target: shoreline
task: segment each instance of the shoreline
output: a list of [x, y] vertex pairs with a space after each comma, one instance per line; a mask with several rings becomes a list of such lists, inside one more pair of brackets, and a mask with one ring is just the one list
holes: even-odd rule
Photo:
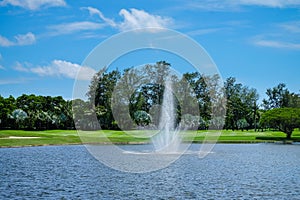
[[[7, 146], [0, 146], [1, 149], [6, 148], [18, 148], [37, 147], [58, 146], [70, 146], [83, 145], [81, 146], [90, 145], [146, 145], [151, 143], [149, 142], [114, 142], [110, 143], [106, 142], [98, 143], [73, 143], [49, 144], [37, 144], [23, 145], [17, 146], [19, 145]], [[292, 144], [296, 142], [290, 142], [286, 143], [282, 141], [283, 142], [273, 141], [217, 141], [216, 144]], [[203, 141], [194, 141], [190, 144], [203, 144]], [[206, 144], [210, 144], [212, 143], [206, 142]]]
[[[75, 145], [95, 144], [102, 145], [143, 145], [151, 143], [148, 133], [146, 132], [134, 130], [125, 132], [121, 131], [108, 130], [94, 131], [88, 131], [80, 132], [86, 136], [83, 141], [81, 137], [82, 135], [78, 134], [77, 130], [55, 130], [35, 131], [13, 130], [0, 130], [0, 148], [14, 148], [27, 147], [50, 146]], [[208, 134], [214, 134], [215, 130], [193, 132], [189, 131], [184, 132], [184, 137], [182, 141], [184, 143], [194, 143], [198, 144], [205, 143], [232, 144], [246, 144], [269, 143], [284, 143], [289, 144], [297, 142], [300, 143], [300, 131], [298, 128], [293, 134], [292, 139], [288, 140], [286, 139], [286, 135], [278, 131], [255, 132], [254, 130], [244, 131], [234, 131], [222, 130], [222, 132], [218, 139], [210, 138], [205, 139]]]

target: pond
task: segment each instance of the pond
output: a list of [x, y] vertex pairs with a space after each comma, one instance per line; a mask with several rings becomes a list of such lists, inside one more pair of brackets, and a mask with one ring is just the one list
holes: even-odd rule
[[[157, 171], [146, 173], [128, 173], [115, 170], [104, 165], [89, 154], [85, 147], [81, 145], [14, 148], [0, 148], [0, 199], [273, 199], [299, 199], [300, 193], [300, 145], [260, 144], [217, 144], [214, 148], [212, 153], [200, 160], [196, 154], [186, 154], [166, 168]], [[193, 144], [191, 148], [198, 149], [200, 144]], [[127, 145], [127, 149], [138, 147]]]

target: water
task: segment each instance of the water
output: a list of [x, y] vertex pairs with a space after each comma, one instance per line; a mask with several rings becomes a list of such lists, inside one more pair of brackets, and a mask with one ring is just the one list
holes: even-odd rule
[[160, 132], [153, 137], [152, 138], [152, 142], [156, 151], [159, 152], [166, 153], [170, 153], [179, 151], [179, 145], [181, 141], [181, 139], [179, 136], [179, 131], [175, 126], [176, 116], [174, 103], [174, 99], [172, 91], [172, 82], [170, 81], [166, 81], [165, 84], [165, 88], [163, 96], [162, 108], [160, 117], [159, 128]]
[[[107, 167], [96, 160], [88, 153], [84, 146], [61, 146], [14, 148], [0, 148], [0, 199], [273, 199], [300, 199], [300, 175], [299, 171], [300, 161], [300, 145], [258, 144], [217, 144], [212, 153], [200, 160], [196, 154], [186, 154], [167, 168], [149, 173], [134, 174], [117, 171]], [[136, 152], [142, 145], [129, 145], [122, 147]], [[200, 146], [196, 144], [191, 145], [192, 151], [199, 150]]]

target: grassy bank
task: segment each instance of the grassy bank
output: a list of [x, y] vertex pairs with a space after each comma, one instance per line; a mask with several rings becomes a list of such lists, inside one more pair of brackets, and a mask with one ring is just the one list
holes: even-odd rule
[[76, 131], [72, 130], [73, 131], [67, 130], [60, 130], [38, 131], [32, 131], [12, 130], [1, 130], [0, 133], [0, 147], [9, 147], [30, 146], [55, 145], [72, 144], [80, 144], [81, 142], [80, 138], [78, 136]]
[[[62, 130], [40, 131], [5, 130], [0, 130], [0, 147], [11, 147], [30, 146], [53, 145], [65, 145], [87, 143], [98, 143], [107, 144], [111, 143], [120, 144], [137, 144], [149, 142], [149, 137], [157, 133], [154, 131], [150, 132], [140, 131], [129, 131], [125, 132], [121, 131], [112, 131], [108, 130], [100, 131], [81, 131], [79, 136], [76, 130]], [[229, 131], [223, 130], [217, 141], [219, 143], [248, 143], [271, 142], [285, 139], [285, 134], [281, 132], [273, 131], [258, 132], [250, 131]], [[202, 142], [207, 134], [208, 136], [208, 142], [215, 139], [214, 135], [217, 131], [186, 131], [180, 134], [183, 134], [183, 140], [187, 142]], [[300, 130], [295, 130], [291, 138], [295, 141], [300, 141]]]

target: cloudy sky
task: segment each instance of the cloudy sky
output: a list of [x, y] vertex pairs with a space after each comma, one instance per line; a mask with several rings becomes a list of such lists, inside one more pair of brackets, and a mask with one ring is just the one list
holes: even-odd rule
[[[152, 27], [158, 27], [172, 29], [187, 35], [200, 44], [208, 53], [217, 65], [223, 79], [231, 76], [236, 77], [238, 82], [256, 88], [262, 99], [267, 88], [272, 87], [283, 81], [291, 91], [300, 93], [300, 0], [226, 0], [222, 1], [212, 0], [189, 0], [154, 0], [150, 2], [138, 0], [120, 1], [122, 0], [108, 1], [75, 0], [77, 1], [59, 0], [0, 0], [0, 95], [6, 97], [10, 95], [17, 97], [24, 93], [29, 94], [61, 96], [67, 99], [72, 99], [73, 84], [79, 69], [85, 72], [76, 78], [86, 81], [96, 70], [81, 65], [85, 58], [98, 44], [116, 34], [137, 28]], [[162, 54], [161, 58], [148, 56], [141, 60], [136, 57], [128, 57], [122, 66], [113, 66], [118, 68], [135, 66], [146, 62], [151, 63], [161, 60], [165, 60], [184, 71], [185, 67], [183, 63], [173, 63], [177, 60]]]

